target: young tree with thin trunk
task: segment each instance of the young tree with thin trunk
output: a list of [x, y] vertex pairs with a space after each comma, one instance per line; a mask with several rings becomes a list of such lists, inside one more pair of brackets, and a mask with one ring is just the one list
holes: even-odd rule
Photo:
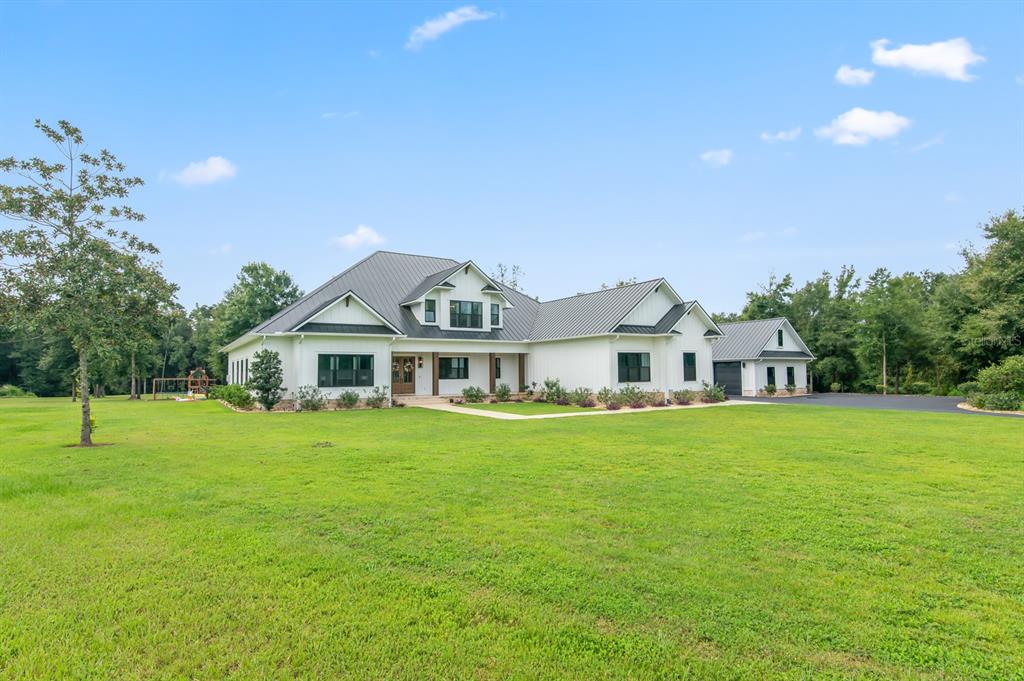
[[150, 292], [158, 298], [173, 290], [146, 257], [158, 253], [154, 246], [118, 226], [124, 222], [141, 222], [145, 216], [123, 203], [133, 189], [142, 185], [143, 179], [124, 175], [125, 166], [110, 152], [102, 148], [97, 155], [86, 153], [82, 131], [62, 119], [55, 128], [36, 120], [35, 126], [54, 144], [61, 158], [53, 164], [37, 157], [21, 161], [12, 157], [0, 159], [0, 173], [22, 178], [23, 185], [0, 184], [0, 215], [16, 225], [0, 230], [0, 289], [6, 291], [4, 313], [20, 325], [67, 337], [78, 358], [77, 380], [81, 406], [80, 446], [91, 446], [90, 360], [109, 356], [125, 343], [125, 330], [134, 322], [131, 298], [124, 293], [161, 282], [161, 292]]

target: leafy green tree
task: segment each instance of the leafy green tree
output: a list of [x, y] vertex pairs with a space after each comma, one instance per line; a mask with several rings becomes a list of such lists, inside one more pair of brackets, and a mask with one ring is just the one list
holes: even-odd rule
[[214, 341], [209, 349], [209, 365], [214, 374], [220, 378], [225, 377], [225, 361], [219, 349], [300, 298], [303, 294], [287, 272], [276, 270], [266, 263], [254, 262], [243, 266], [234, 285], [226, 294], [222, 302], [215, 307], [212, 333]]
[[254, 353], [251, 368], [250, 379], [247, 387], [256, 393], [257, 400], [268, 412], [279, 402], [283, 395], [283, 372], [282, 363], [279, 355], [275, 350], [263, 349]]
[[859, 302], [857, 298], [860, 282], [852, 266], [843, 266], [835, 277], [826, 271], [817, 279], [809, 282], [791, 295], [790, 320], [817, 358], [810, 368], [824, 388], [834, 382], [849, 387], [855, 384], [859, 373], [859, 365], [856, 357]]
[[747, 302], [739, 317], [744, 320], [752, 320], [779, 317], [789, 317], [793, 284], [791, 274], [786, 274], [780, 281], [773, 272], [766, 283], [760, 286], [760, 291], [747, 293]]
[[884, 268], [879, 268], [868, 278], [863, 297], [860, 354], [865, 364], [879, 366], [883, 394], [888, 393], [888, 381], [891, 371], [895, 370], [897, 392], [899, 388], [900, 368], [913, 360], [923, 345], [923, 309], [921, 297], [920, 279], [912, 274], [894, 277]]
[[145, 257], [157, 253], [157, 248], [118, 226], [123, 222], [142, 222], [143, 215], [123, 203], [133, 189], [144, 184], [141, 178], [124, 175], [125, 166], [110, 152], [102, 148], [96, 156], [83, 152], [84, 138], [80, 130], [62, 119], [55, 128], [36, 120], [36, 127], [53, 143], [62, 159], [53, 164], [37, 157], [22, 161], [11, 157], [0, 159], [0, 171], [25, 179], [22, 185], [0, 185], [0, 214], [19, 226], [0, 230], [0, 290], [4, 291], [3, 311], [21, 327], [66, 337], [77, 355], [79, 388], [81, 400], [80, 446], [92, 445], [89, 393], [90, 379], [89, 360], [111, 352], [124, 341], [125, 290], [135, 290], [140, 281], [151, 281], [160, 273]]

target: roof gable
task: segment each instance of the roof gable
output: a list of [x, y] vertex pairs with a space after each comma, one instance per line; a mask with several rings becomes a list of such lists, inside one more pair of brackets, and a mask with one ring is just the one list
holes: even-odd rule
[[713, 360], [718, 361], [752, 360], [760, 358], [774, 335], [785, 324], [809, 359], [813, 359], [813, 355], [793, 328], [786, 318], [779, 318], [728, 323], [724, 323], [719, 326], [725, 335], [714, 343], [712, 347]]

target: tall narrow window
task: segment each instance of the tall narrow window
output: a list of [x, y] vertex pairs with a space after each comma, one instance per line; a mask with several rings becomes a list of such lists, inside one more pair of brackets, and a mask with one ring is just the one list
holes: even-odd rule
[[494, 360], [495, 374], [495, 379], [501, 379], [501, 358], [497, 356]]
[[650, 382], [650, 353], [630, 353], [620, 352], [618, 355], [618, 380], [621, 383], [638, 382]]
[[767, 378], [766, 385], [776, 385], [775, 367], [767, 367]]
[[683, 355], [683, 369], [684, 375], [683, 377], [684, 381], [696, 381], [696, 354], [684, 352]]
[[249, 383], [249, 359], [245, 357], [244, 364], [244, 381], [242, 382]]
[[500, 306], [496, 303], [492, 303], [490, 306], [490, 322], [491, 326], [500, 326]]
[[791, 385], [795, 387], [795, 368], [791, 366], [786, 368], [787, 382], [787, 386]]
[[450, 326], [454, 328], [482, 328], [482, 302], [466, 301], [453, 301], [450, 302]]
[[779, 348], [783, 347], [784, 343], [784, 337], [783, 330], [780, 328], [777, 333], [777, 344]]
[[427, 323], [436, 323], [436, 300], [432, 299], [426, 299], [424, 305], [424, 321]]
[[441, 357], [439, 360], [439, 379], [468, 379], [468, 357]]

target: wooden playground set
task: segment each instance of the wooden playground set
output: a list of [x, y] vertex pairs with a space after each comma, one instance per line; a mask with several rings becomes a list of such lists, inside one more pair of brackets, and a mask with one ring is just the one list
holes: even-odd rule
[[186, 377], [156, 377], [151, 379], [152, 387], [152, 399], [175, 399], [179, 401], [189, 401], [207, 399], [209, 395], [210, 386], [217, 382], [210, 378], [205, 369], [200, 367], [192, 370]]

